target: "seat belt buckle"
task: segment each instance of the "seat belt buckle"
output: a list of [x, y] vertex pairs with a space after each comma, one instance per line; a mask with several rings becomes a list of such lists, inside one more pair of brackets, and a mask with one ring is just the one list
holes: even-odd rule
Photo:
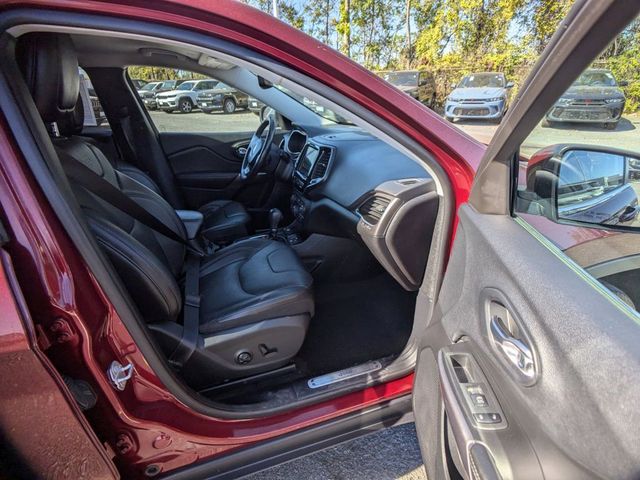
[[191, 306], [189, 307], [199, 308], [200, 306], [200, 296], [198, 295], [186, 295], [185, 302], [185, 306]]

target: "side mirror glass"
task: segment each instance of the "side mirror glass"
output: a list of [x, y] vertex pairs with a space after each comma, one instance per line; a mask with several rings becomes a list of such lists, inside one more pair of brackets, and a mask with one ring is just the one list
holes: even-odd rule
[[546, 149], [532, 156], [527, 167], [527, 189], [532, 196], [527, 199], [543, 214], [560, 223], [571, 223], [640, 229], [638, 198], [640, 190], [640, 159], [629, 153], [606, 148], [561, 145]]

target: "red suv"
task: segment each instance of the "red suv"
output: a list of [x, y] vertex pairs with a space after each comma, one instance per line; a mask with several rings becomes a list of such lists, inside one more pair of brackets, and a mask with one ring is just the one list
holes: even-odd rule
[[[415, 420], [428, 478], [637, 478], [639, 471], [638, 413], [640, 340], [633, 282], [617, 274], [634, 271], [637, 241], [615, 244], [627, 253], [598, 262], [600, 274], [586, 272], [560, 249], [583, 246], [588, 239], [636, 238], [631, 226], [589, 224], [558, 216], [557, 192], [568, 164], [561, 153], [537, 158], [532, 182], [518, 182], [519, 146], [580, 72], [640, 10], [638, 2], [578, 0], [540, 59], [488, 147], [479, 144], [419, 103], [357, 64], [268, 15], [231, 1], [86, 2], [15, 0], [0, 7], [3, 59], [0, 69], [0, 187], [1, 219], [0, 421], [3, 473], [12, 478], [235, 478], [380, 428]], [[131, 64], [191, 71], [237, 88], [273, 109], [253, 132], [205, 132], [156, 127], [125, 70]], [[88, 74], [111, 128], [84, 128], [77, 66]], [[600, 152], [622, 158], [612, 177], [623, 178], [634, 153]], [[576, 145], [552, 152], [589, 149]]]

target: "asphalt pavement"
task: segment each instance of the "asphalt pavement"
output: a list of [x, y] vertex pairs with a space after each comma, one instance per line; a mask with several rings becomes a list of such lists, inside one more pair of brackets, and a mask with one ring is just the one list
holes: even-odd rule
[[410, 423], [377, 432], [272, 468], [244, 478], [251, 480], [397, 480], [427, 480], [417, 440], [414, 423]]

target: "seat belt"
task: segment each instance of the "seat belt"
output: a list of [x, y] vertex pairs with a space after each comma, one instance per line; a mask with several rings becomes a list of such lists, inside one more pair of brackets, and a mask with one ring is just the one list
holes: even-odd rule
[[79, 161], [70, 156], [64, 152], [60, 151], [58, 153], [64, 165], [64, 170], [67, 176], [100, 198], [146, 226], [170, 239], [180, 243], [192, 250], [193, 246], [143, 207], [133, 200], [119, 189]]
[[116, 146], [118, 149], [123, 160], [128, 163], [139, 168], [137, 157], [134, 146], [130, 136], [131, 122], [127, 107], [124, 106], [119, 109], [118, 117], [113, 126], [116, 134], [121, 137], [121, 140], [115, 142]]
[[190, 252], [187, 257], [185, 264], [184, 305], [183, 308], [183, 332], [180, 341], [169, 358], [169, 363], [175, 368], [179, 370], [185, 365], [196, 350], [199, 337], [200, 315], [199, 317], [200, 301], [199, 286], [201, 257], [196, 254]]
[[64, 170], [67, 176], [97, 196], [118, 209], [157, 232], [188, 247], [185, 265], [184, 301], [183, 310], [183, 333], [179, 343], [169, 359], [170, 364], [178, 369], [185, 365], [196, 349], [199, 336], [199, 310], [200, 306], [199, 283], [200, 262], [203, 255], [201, 252], [195, 251], [193, 246], [174, 232], [163, 223], [116, 187], [88, 167], [60, 150], [59, 154], [64, 166]]

